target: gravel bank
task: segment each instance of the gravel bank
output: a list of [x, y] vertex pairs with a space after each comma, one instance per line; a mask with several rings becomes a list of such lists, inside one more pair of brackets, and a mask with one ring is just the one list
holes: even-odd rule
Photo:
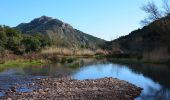
[[39, 89], [36, 89], [31, 92], [25, 93], [20, 93], [15, 90], [19, 87], [14, 87], [9, 90], [6, 92], [6, 96], [0, 98], [0, 99], [9, 100], [132, 100], [138, 96], [139, 96], [142, 90], [141, 88], [134, 85], [125, 81], [113, 78], [106, 78], [91, 80], [76, 80], [69, 78], [41, 78], [43, 79], [38, 78], [33, 80], [33, 82], [29, 84], [27, 84], [27, 87], [31, 88], [34, 87], [39, 87]]

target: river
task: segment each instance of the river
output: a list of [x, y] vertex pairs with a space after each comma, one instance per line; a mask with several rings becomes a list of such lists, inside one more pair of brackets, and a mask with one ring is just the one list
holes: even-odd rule
[[[117, 78], [123, 80], [125, 80], [138, 86], [143, 88], [144, 89], [142, 92], [140, 97], [136, 98], [136, 100], [170, 100], [170, 66], [166, 65], [150, 64], [120, 64], [108, 61], [108, 60], [85, 59], [84, 59], [79, 59], [75, 61], [70, 63], [66, 63], [62, 64], [62, 63], [49, 64], [41, 66], [35, 66], [21, 67], [23, 66], [15, 67], [11, 67], [0, 70], [0, 96], [2, 96], [6, 93], [4, 91], [16, 84], [21, 84], [31, 82], [31, 79], [36, 77], [46, 77], [48, 76], [53, 77], [57, 77], [68, 76], [78, 80], [89, 79], [96, 79], [106, 77], [110, 77]], [[26, 88], [22, 88], [17, 91], [26, 92], [28, 92], [32, 90], [27, 88]]]

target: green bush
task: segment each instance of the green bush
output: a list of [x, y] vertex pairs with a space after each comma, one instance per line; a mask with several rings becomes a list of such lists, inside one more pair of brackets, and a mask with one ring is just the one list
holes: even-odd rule
[[21, 32], [9, 27], [5, 26], [0, 26], [0, 52], [5, 49], [10, 50], [17, 54], [23, 54], [25, 52], [39, 51], [40, 49], [51, 45], [51, 40], [45, 36], [39, 33], [37, 33], [33, 35], [25, 34], [21, 33]]

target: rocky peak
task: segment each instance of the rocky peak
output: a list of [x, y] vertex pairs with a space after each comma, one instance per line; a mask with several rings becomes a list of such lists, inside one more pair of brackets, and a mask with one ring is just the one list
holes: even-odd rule
[[33, 23], [38, 23], [45, 24], [52, 20], [54, 20], [52, 17], [42, 16], [38, 18], [37, 18], [30, 22]]
[[52, 17], [42, 16], [37, 20], [46, 22], [52, 20], [54, 19]]

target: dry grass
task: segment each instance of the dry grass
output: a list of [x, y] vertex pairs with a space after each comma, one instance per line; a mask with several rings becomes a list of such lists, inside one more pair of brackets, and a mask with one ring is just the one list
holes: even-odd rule
[[44, 54], [53, 54], [67, 56], [92, 56], [96, 54], [105, 54], [105, 52], [104, 51], [99, 49], [97, 50], [83, 49], [77, 49], [69, 48], [71, 49], [67, 48], [63, 48], [59, 47], [61, 48], [57, 47], [59, 48], [55, 47], [56, 48], [52, 47], [51, 48], [47, 48], [42, 50], [41, 53]]
[[52, 54], [65, 55], [72, 55], [73, 54], [72, 50], [70, 50], [66, 48], [54, 48], [50, 47], [52, 48], [47, 48], [42, 50], [41, 53], [44, 54]]

